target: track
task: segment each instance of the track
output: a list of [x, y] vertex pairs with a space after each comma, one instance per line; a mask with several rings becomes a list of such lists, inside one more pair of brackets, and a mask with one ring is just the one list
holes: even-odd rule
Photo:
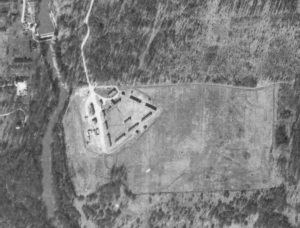
[[0, 113], [0, 117], [3, 117], [8, 116], [18, 111], [22, 111], [26, 117], [26, 114], [24, 110], [20, 108], [19, 108], [15, 110], [7, 113], [1, 114]]
[[86, 77], [87, 82], [89, 86], [90, 92], [93, 91], [93, 86], [91, 84], [89, 79], [87, 66], [86, 62], [86, 58], [84, 52], [84, 48], [89, 37], [90, 33], [89, 20], [91, 12], [94, 2], [94, 0], [91, 0], [91, 1], [88, 12], [84, 20], [84, 25], [85, 23], [87, 27], [87, 31], [86, 35], [83, 40], [81, 46], [81, 55], [83, 63], [84, 70]]

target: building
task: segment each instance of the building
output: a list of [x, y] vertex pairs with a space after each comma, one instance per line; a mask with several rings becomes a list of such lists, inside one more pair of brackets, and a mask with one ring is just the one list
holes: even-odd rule
[[[48, 4], [48, 0], [42, 0], [39, 6], [39, 10], [37, 10], [38, 5], [38, 1], [27, 0], [23, 0], [22, 14], [21, 21], [23, 23], [25, 31], [26, 30], [30, 30], [32, 33], [33, 39], [38, 42], [43, 42], [51, 40], [54, 36], [55, 26], [56, 28], [55, 22], [53, 16], [49, 10]], [[37, 11], [39, 12], [37, 16]]]

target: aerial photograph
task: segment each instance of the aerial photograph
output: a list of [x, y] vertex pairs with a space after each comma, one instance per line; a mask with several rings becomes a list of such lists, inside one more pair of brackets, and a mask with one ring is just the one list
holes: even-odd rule
[[300, 0], [0, 0], [0, 228], [300, 228]]

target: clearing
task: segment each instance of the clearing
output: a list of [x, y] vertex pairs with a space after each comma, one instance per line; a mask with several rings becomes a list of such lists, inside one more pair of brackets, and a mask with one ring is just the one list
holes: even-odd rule
[[[122, 102], [107, 115], [107, 120], [113, 123], [111, 133], [117, 136], [129, 129], [129, 125], [134, 125], [137, 119], [141, 122], [152, 111], [159, 108], [159, 114], [150, 117], [148, 125], [145, 129], [139, 127], [139, 137], [124, 136], [125, 143], [108, 153], [102, 153], [99, 145], [88, 147], [86, 132], [90, 127], [92, 121], [85, 121], [85, 110], [88, 93], [88, 88], [82, 88], [73, 95], [68, 109], [64, 118], [67, 152], [70, 168], [77, 193], [85, 195], [94, 191], [96, 187], [107, 182], [112, 165], [125, 165], [128, 171], [128, 180], [129, 188], [135, 193], [170, 192], [207, 191], [249, 189], [265, 188], [276, 185], [276, 171], [274, 170], [272, 150], [274, 121], [276, 121], [276, 104], [278, 85], [272, 85], [255, 89], [205, 84], [186, 84], [182, 85], [148, 86], [132, 89], [135, 100], [130, 98], [131, 89], [124, 89], [126, 95], [120, 95]], [[147, 99], [151, 100], [152, 108], [145, 106]], [[136, 106], [140, 101], [144, 106]], [[112, 103], [119, 101], [115, 97]], [[118, 139], [114, 136], [114, 142]], [[125, 124], [130, 120], [130, 124]]]

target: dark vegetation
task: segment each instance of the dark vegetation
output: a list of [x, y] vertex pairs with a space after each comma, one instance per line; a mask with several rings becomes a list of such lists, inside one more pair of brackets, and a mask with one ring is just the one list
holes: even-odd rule
[[[261, 79], [278, 81], [279, 80], [292, 80], [299, 69], [299, 58], [296, 52], [298, 44], [293, 42], [298, 36], [296, 31], [299, 24], [299, 15], [296, 11], [297, 0], [279, 1], [263, 1], [258, 5], [257, 1], [250, 2], [245, 0], [226, 1], [220, 0], [216, 6], [209, 1], [196, 1], [192, 0], [180, 1], [118, 1], [108, 4], [100, 2], [96, 2], [90, 19], [91, 37], [86, 53], [90, 57], [88, 66], [97, 81], [103, 82], [110, 81], [126, 84], [138, 83], [189, 82], [195, 81], [221, 83], [254, 87]], [[290, 30], [289, 35], [285, 29]]]
[[294, 185], [299, 183], [300, 161], [299, 138], [299, 114], [300, 114], [299, 110], [300, 106], [299, 99], [300, 84], [299, 82], [300, 78], [297, 74], [294, 85], [282, 85], [280, 89], [279, 89], [278, 108], [277, 114], [278, 118], [277, 123], [275, 134], [275, 150], [280, 150], [280, 155], [277, 161], [278, 166], [280, 169], [282, 175], [288, 183]]
[[79, 212], [74, 208], [72, 203], [76, 195], [73, 184], [70, 177], [67, 163], [67, 159], [65, 151], [64, 136], [64, 130], [62, 124], [62, 119], [68, 104], [71, 93], [70, 91], [67, 99], [64, 104], [64, 107], [60, 113], [58, 122], [53, 130], [53, 134], [54, 142], [52, 146], [52, 172], [55, 189], [55, 196], [57, 204], [57, 209], [55, 212], [55, 216], [54, 221], [64, 227], [68, 227], [73, 228], [80, 227], [78, 222], [80, 218]]
[[41, 199], [42, 189], [41, 181], [42, 179], [42, 171], [40, 157], [42, 150], [41, 142], [47, 125], [49, 116], [57, 102], [57, 94], [55, 93], [53, 76], [46, 58], [43, 54], [42, 50], [47, 47], [42, 45], [37, 51], [40, 53], [35, 61], [35, 72], [32, 76], [31, 81], [32, 87], [30, 88], [31, 94], [28, 112], [29, 117], [26, 124], [21, 131], [21, 142], [18, 148], [11, 147], [1, 152], [0, 167], [0, 227], [52, 227], [46, 216], [46, 209], [44, 204]]
[[69, 31], [69, 35], [62, 35], [61, 39], [57, 40], [55, 47], [56, 55], [57, 53], [58, 64], [63, 77], [63, 80], [69, 84], [71, 88], [78, 86], [86, 85], [86, 80], [82, 65], [81, 52], [80, 47], [83, 37], [86, 33], [86, 28], [83, 26], [79, 26], [82, 22], [85, 16], [86, 10], [89, 4], [89, 1], [74, 1], [74, 3], [64, 7], [68, 10], [72, 9], [72, 15], [63, 14], [59, 16], [57, 20], [58, 26], [58, 31], [61, 31], [65, 29]]
[[[25, 107], [21, 99], [17, 99], [18, 105], [28, 111], [28, 119], [26, 125], [19, 132], [11, 131], [10, 138], [14, 138], [19, 137], [18, 146], [11, 147], [5, 140], [2, 144], [3, 149], [0, 156], [0, 227], [31, 227], [42, 228], [53, 227], [58, 224], [62, 227], [79, 227], [77, 222], [78, 218], [78, 212], [73, 208], [71, 200], [74, 196], [74, 191], [67, 173], [63, 147], [63, 130], [59, 122], [55, 129], [55, 140], [58, 143], [53, 145], [55, 150], [53, 154], [54, 180], [57, 188], [56, 191], [57, 209], [56, 218], [51, 221], [47, 218], [45, 205], [41, 198], [42, 194], [42, 169], [40, 160], [42, 151], [42, 140], [46, 130], [50, 115], [58, 104], [58, 99], [60, 90], [58, 80], [54, 75], [54, 71], [48, 58], [49, 43], [34, 44], [30, 41], [35, 46], [33, 63], [28, 69], [24, 67], [22, 74], [26, 75], [33, 71], [35, 73], [29, 77], [29, 94], [30, 94], [28, 107]], [[60, 64], [66, 73], [74, 73], [75, 69], [72, 71], [67, 67], [63, 68], [62, 60]], [[14, 16], [14, 21], [19, 22], [20, 18]], [[8, 26], [15, 26], [12, 22], [8, 21]], [[55, 48], [60, 49], [59, 43]], [[12, 75], [5, 75], [8, 78]], [[70, 81], [74, 81], [70, 76]], [[79, 47], [78, 43], [74, 44]]]
[[288, 142], [288, 138], [286, 130], [284, 125], [281, 125], [277, 127], [276, 130], [276, 136], [275, 134], [276, 142], [277, 146], [283, 144], [287, 144]]
[[291, 132], [290, 136], [291, 140], [290, 154], [290, 158], [288, 161], [288, 178], [290, 183], [294, 184], [298, 184], [300, 179], [300, 124], [299, 120], [300, 116], [300, 76], [298, 73], [295, 83], [294, 87], [295, 111], [295, 120], [292, 124]]
[[[66, 100], [64, 102], [64, 106], [59, 114], [58, 121], [53, 130], [53, 138], [54, 142], [52, 145], [52, 172], [55, 191], [56, 207], [55, 216], [51, 222], [56, 226], [74, 228], [79, 227], [80, 213], [73, 207], [73, 200], [77, 197], [69, 173], [64, 141], [64, 130], [62, 124], [63, 114], [65, 113], [73, 88], [79, 85], [86, 83], [81, 63], [82, 63], [80, 56], [80, 48], [82, 31], [77, 29], [78, 25], [85, 15], [83, 9], [87, 2], [82, 1], [74, 2], [72, 7], [73, 11], [73, 14], [69, 16], [65, 15], [58, 17], [58, 31], [66, 28], [70, 29], [70, 36], [64, 36], [55, 43], [54, 47], [60, 72], [62, 76], [62, 81], [68, 83], [70, 87]], [[56, 82], [58, 94], [63, 89], [58, 87], [58, 80]], [[65, 99], [62, 96], [61, 99]]]
[[[175, 193], [171, 195], [170, 200], [157, 204], [150, 214], [148, 221], [148, 227], [164, 227], [171, 222], [175, 224], [181, 223], [181, 227], [199, 227], [208, 219], [216, 219], [217, 223], [212, 223], [212, 226], [219, 227], [229, 226], [232, 224], [248, 225], [247, 217], [258, 213], [258, 218], [253, 227], [258, 227], [287, 228], [292, 227], [286, 216], [280, 213], [284, 209], [287, 204], [286, 199], [286, 190], [284, 185], [279, 186], [279, 187], [266, 190], [258, 190], [251, 192], [242, 191], [238, 192], [231, 192], [235, 196], [228, 202], [224, 202], [221, 196], [211, 192], [210, 197], [206, 197], [210, 194], [204, 193], [206, 198], [203, 197], [203, 193], [188, 193], [184, 194], [180, 193]], [[214, 199], [217, 197], [219, 199], [216, 204]], [[137, 222], [135, 227], [139, 227]], [[139, 221], [140, 217], [136, 220]]]
[[[133, 200], [137, 197], [128, 189], [127, 182], [127, 172], [125, 167], [123, 166], [118, 167], [114, 166], [111, 170], [109, 183], [106, 184], [100, 187], [95, 193], [91, 194], [87, 198], [87, 203], [83, 206], [83, 210], [87, 218], [93, 221], [100, 227], [112, 227], [114, 223], [117, 218], [121, 213], [123, 209], [127, 207], [128, 200]], [[116, 208], [115, 203], [118, 202], [119, 206], [120, 207]]]

